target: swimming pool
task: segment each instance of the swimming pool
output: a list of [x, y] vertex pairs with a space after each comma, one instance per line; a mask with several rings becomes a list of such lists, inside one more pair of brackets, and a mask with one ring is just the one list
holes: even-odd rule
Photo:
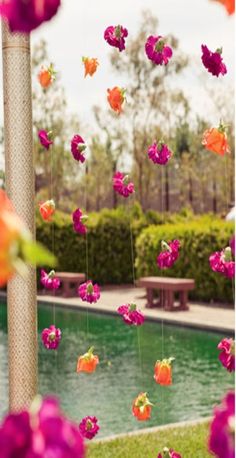
[[[62, 329], [63, 336], [58, 353], [46, 351], [39, 340], [39, 385], [41, 394], [55, 393], [60, 397], [63, 410], [77, 422], [85, 415], [94, 415], [98, 417], [101, 428], [100, 437], [163, 424], [206, 417], [212, 413], [212, 406], [218, 403], [225, 391], [234, 385], [233, 375], [226, 372], [218, 361], [217, 345], [223, 336], [219, 334], [165, 325], [163, 329], [161, 323], [147, 322], [139, 329], [126, 326], [119, 317], [84, 312], [75, 310], [56, 308], [56, 325]], [[7, 408], [7, 332], [6, 305], [2, 304], [0, 308], [0, 394], [1, 416]], [[157, 359], [162, 359], [162, 355], [165, 357], [174, 356], [176, 360], [173, 365], [173, 385], [169, 387], [160, 387], [153, 381], [153, 367]], [[147, 422], [139, 422], [131, 415], [131, 406], [133, 399], [142, 391], [147, 391], [150, 399], [155, 404], [151, 420]], [[79, 374], [75, 372], [78, 355], [83, 354], [92, 344], [100, 358], [100, 364], [94, 374]], [[53, 323], [53, 311], [52, 306], [39, 305], [39, 331]]]

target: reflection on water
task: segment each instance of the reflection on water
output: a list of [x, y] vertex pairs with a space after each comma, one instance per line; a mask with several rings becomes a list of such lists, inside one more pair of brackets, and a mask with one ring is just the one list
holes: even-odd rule
[[[56, 309], [56, 325], [62, 329], [63, 337], [58, 353], [44, 350], [39, 340], [39, 385], [41, 394], [56, 393], [60, 398], [64, 411], [78, 422], [85, 414], [98, 416], [101, 427], [100, 437], [116, 433], [126, 432], [145, 427], [193, 419], [210, 415], [214, 404], [218, 403], [226, 390], [233, 386], [233, 376], [225, 371], [218, 361], [217, 345], [223, 335], [164, 325], [163, 333], [164, 337], [162, 341], [162, 325], [155, 323], [146, 323], [139, 329], [126, 326], [119, 317], [114, 317], [68, 310]], [[0, 394], [1, 416], [7, 408], [7, 346], [6, 323], [6, 305], [1, 305], [0, 310]], [[155, 384], [153, 377], [153, 369], [156, 359], [173, 356], [176, 360], [173, 366], [173, 387], [161, 387]], [[132, 400], [142, 391], [147, 391], [150, 399], [155, 404], [151, 421], [138, 423], [132, 416], [131, 411]], [[85, 353], [93, 344], [100, 359], [100, 363], [94, 374], [79, 374], [75, 372], [78, 355]], [[39, 331], [53, 323], [53, 311], [51, 306], [39, 306]]]

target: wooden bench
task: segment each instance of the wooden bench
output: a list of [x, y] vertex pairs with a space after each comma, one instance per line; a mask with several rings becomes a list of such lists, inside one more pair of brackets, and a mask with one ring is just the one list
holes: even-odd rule
[[56, 277], [60, 279], [61, 285], [60, 289], [61, 287], [62, 295], [65, 297], [72, 297], [77, 295], [77, 289], [81, 283], [85, 282], [86, 277], [84, 273], [78, 273], [60, 272], [56, 272]]
[[[189, 310], [188, 301], [188, 291], [195, 289], [195, 281], [192, 279], [187, 279], [164, 277], [144, 277], [139, 279], [138, 286], [146, 288], [147, 292], [147, 302], [146, 307], [151, 308], [156, 307], [160, 307], [167, 311]], [[179, 293], [179, 303], [177, 306], [174, 304], [175, 300], [175, 293]], [[154, 300], [154, 290], [159, 290], [159, 299]]]

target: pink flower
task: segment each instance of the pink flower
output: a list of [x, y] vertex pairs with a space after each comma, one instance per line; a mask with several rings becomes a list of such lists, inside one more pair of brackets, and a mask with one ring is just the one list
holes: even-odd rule
[[100, 296], [100, 289], [98, 285], [97, 284], [93, 284], [91, 280], [88, 280], [87, 282], [80, 285], [78, 289], [78, 294], [80, 298], [84, 301], [91, 303], [95, 303], [99, 300]]
[[128, 30], [120, 25], [116, 26], [111, 26], [107, 27], [104, 33], [104, 38], [107, 42], [109, 44], [114, 47], [118, 48], [120, 52], [124, 50], [125, 48], [125, 39], [128, 35]]
[[35, 29], [44, 22], [49, 20], [56, 14], [61, 2], [60, 0], [49, 0], [45, 1], [33, 0], [8, 0], [4, 3], [0, 2], [0, 14], [7, 18], [11, 32], [17, 32], [30, 33], [34, 29]]
[[146, 54], [148, 58], [158, 65], [168, 64], [169, 60], [172, 56], [172, 50], [170, 46], [165, 45], [165, 42], [162, 36], [149, 36], [146, 42], [145, 47]]
[[209, 261], [211, 269], [215, 272], [217, 272], [230, 279], [234, 277], [235, 273], [235, 263], [232, 259], [232, 251], [230, 247], [226, 248], [220, 252], [215, 252], [209, 257]]
[[59, 288], [60, 284], [60, 280], [55, 276], [55, 272], [53, 269], [48, 275], [42, 268], [41, 271], [41, 276], [40, 280], [42, 285], [47, 289], [51, 290], [55, 290]]
[[114, 190], [122, 196], [126, 198], [131, 194], [135, 192], [133, 183], [128, 181], [128, 175], [124, 176], [125, 175], [120, 172], [116, 172], [113, 177], [113, 186]]
[[56, 350], [58, 347], [62, 337], [61, 330], [53, 325], [52, 324], [49, 328], [45, 328], [42, 332], [41, 336], [42, 342], [45, 348], [49, 350]]
[[154, 162], [152, 163], [163, 165], [167, 164], [172, 154], [168, 147], [163, 141], [159, 141], [158, 144], [155, 141], [148, 149], [148, 154], [149, 158]]
[[166, 446], [163, 450], [163, 456], [160, 452], [157, 457], [158, 458], [182, 458], [180, 454], [176, 452], [172, 449], [168, 449]]
[[38, 137], [42, 146], [46, 149], [48, 150], [50, 146], [51, 145], [54, 143], [52, 142], [54, 141], [50, 140], [50, 136], [51, 132], [47, 132], [44, 130], [40, 130], [38, 133]]
[[86, 145], [83, 139], [80, 135], [74, 135], [74, 136], [71, 141], [71, 151], [75, 160], [76, 160], [79, 162], [84, 163], [86, 159], [83, 153], [86, 148]]
[[222, 351], [219, 355], [219, 359], [224, 367], [230, 372], [235, 371], [235, 343], [233, 339], [231, 338], [224, 338], [226, 339], [222, 339], [217, 348]]
[[143, 324], [145, 318], [141, 310], [137, 310], [137, 308], [136, 304], [131, 303], [133, 304], [125, 304], [119, 307], [118, 307], [117, 311], [123, 318], [123, 320], [126, 324], [131, 325], [139, 326]]
[[162, 250], [162, 252], [158, 255], [157, 259], [157, 263], [160, 269], [163, 269], [172, 267], [174, 263], [175, 263], [179, 256], [179, 252], [180, 244], [179, 240], [174, 240], [168, 244], [164, 241], [161, 242]]
[[224, 65], [223, 60], [221, 56], [222, 52], [222, 48], [217, 49], [216, 52], [211, 52], [206, 45], [201, 45], [202, 53], [202, 57], [201, 57], [203, 65], [207, 68], [208, 72], [213, 73], [211, 74], [218, 77], [221, 73], [223, 75], [227, 73], [227, 69], [225, 63]]
[[97, 423], [98, 421], [96, 417], [86, 416], [87, 417], [83, 418], [79, 425], [80, 433], [81, 431], [82, 436], [90, 440], [94, 438], [94, 437], [98, 432], [100, 428], [98, 424]]
[[87, 229], [85, 225], [82, 223], [88, 219], [87, 215], [83, 215], [82, 210], [78, 208], [73, 212], [72, 216], [74, 231], [83, 235], [87, 233]]
[[210, 452], [215, 456], [219, 458], [235, 458], [234, 445], [234, 440], [235, 418], [235, 395], [233, 392], [229, 392], [223, 400], [220, 406], [216, 407], [214, 413], [214, 417], [212, 422], [210, 426], [210, 434], [208, 446]]

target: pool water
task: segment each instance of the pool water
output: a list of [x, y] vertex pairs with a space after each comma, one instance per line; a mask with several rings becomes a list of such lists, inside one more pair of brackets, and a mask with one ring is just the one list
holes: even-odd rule
[[[158, 425], [199, 418], [211, 415], [213, 406], [219, 402], [225, 392], [234, 385], [234, 378], [221, 365], [218, 360], [217, 345], [224, 335], [149, 322], [137, 329], [126, 325], [117, 317], [58, 308], [56, 308], [56, 325], [62, 329], [63, 337], [58, 352], [46, 351], [39, 340], [39, 386], [41, 394], [54, 393], [60, 398], [63, 410], [78, 423], [85, 415], [94, 415], [98, 417], [101, 428], [99, 435], [100, 437]], [[7, 409], [7, 328], [6, 305], [2, 304], [0, 308], [0, 393], [1, 417]], [[173, 386], [161, 387], [154, 382], [153, 371], [155, 360], [172, 356], [176, 358], [173, 367]], [[148, 392], [149, 398], [155, 405], [149, 422], [139, 422], [132, 416], [131, 407], [133, 399], [142, 391]], [[92, 344], [101, 360], [94, 374], [76, 374], [77, 356], [85, 353]], [[53, 307], [40, 305], [38, 315], [39, 331], [53, 323]]]

